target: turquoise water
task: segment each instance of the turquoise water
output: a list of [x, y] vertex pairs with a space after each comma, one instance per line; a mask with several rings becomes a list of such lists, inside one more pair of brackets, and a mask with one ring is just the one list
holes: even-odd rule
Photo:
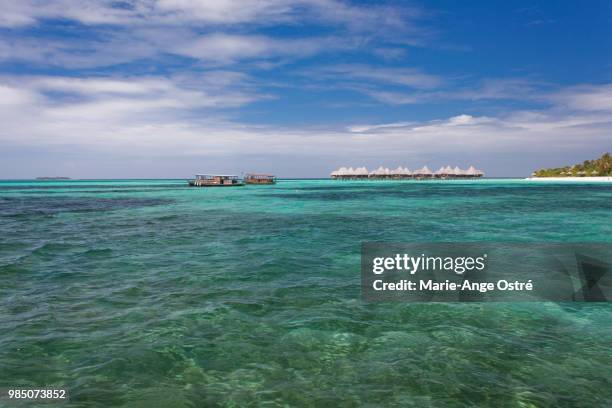
[[612, 406], [612, 307], [606, 304], [403, 304], [395, 303], [363, 304], [360, 299], [359, 249], [361, 241], [612, 242], [612, 185], [531, 183], [517, 180], [497, 180], [426, 182], [346, 182], [321, 180], [281, 181], [276, 185], [210, 189], [188, 188], [183, 180], [130, 180], [124, 181], [0, 182], [0, 387], [45, 387], [68, 388], [71, 401], [57, 406], [92, 407], [214, 407], [267, 406], [351, 407], [356, 406], [436, 407], [477, 406], [512, 407]]

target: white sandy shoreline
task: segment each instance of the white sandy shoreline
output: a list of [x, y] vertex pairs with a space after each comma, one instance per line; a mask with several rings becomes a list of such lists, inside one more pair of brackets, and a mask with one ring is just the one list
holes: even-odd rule
[[612, 182], [612, 177], [607, 176], [603, 177], [596, 177], [531, 177], [524, 179], [528, 181], [557, 182]]

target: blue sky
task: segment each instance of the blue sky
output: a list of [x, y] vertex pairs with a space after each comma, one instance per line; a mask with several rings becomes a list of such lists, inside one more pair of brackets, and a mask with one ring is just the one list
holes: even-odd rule
[[341, 166], [398, 167], [478, 166], [491, 176], [524, 176], [540, 166], [564, 165], [595, 157], [612, 149], [612, 5], [605, 0], [585, 3], [553, 1], [471, 2], [441, 1], [417, 2], [348, 2], [333, 0], [192, 1], [182, 0], [80, 1], [64, 0], [41, 2], [28, 0], [0, 2], [0, 178], [23, 178], [48, 175], [94, 178], [135, 177], [188, 177], [197, 172], [272, 172], [284, 177], [320, 177]]

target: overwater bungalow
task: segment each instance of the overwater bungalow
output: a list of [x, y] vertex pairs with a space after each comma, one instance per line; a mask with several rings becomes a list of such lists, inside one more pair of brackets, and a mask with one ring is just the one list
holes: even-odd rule
[[395, 169], [390, 171], [390, 175], [392, 179], [399, 179], [408, 178], [413, 175], [412, 174], [409, 169], [399, 166], [399, 167]]
[[366, 179], [369, 177], [369, 173], [367, 168], [365, 167], [358, 167], [358, 168], [354, 170], [353, 174], [356, 179]]
[[470, 166], [467, 170], [463, 170], [456, 166], [453, 169], [451, 166], [441, 167], [436, 172], [432, 172], [426, 165], [418, 170], [411, 171], [407, 168], [400, 166], [393, 170], [380, 166], [379, 168], [369, 173], [365, 167], [359, 167], [355, 169], [343, 167], [331, 172], [331, 178], [336, 179], [352, 180], [361, 179], [381, 180], [390, 179], [415, 179], [419, 180], [424, 179], [449, 179], [472, 178], [479, 178], [484, 176], [484, 172], [477, 170], [474, 166]]
[[347, 168], [342, 166], [339, 170], [334, 171], [330, 174], [332, 178], [336, 179], [351, 180], [355, 180], [368, 179], [369, 175], [368, 169], [365, 167], [359, 167], [355, 169], [351, 167]]
[[388, 168], [385, 168], [381, 166], [379, 168], [369, 173], [369, 178], [382, 179], [390, 178], [391, 172]]
[[446, 167], [441, 167], [435, 172], [434, 173], [434, 177], [443, 179], [447, 177]]
[[228, 175], [206, 174], [196, 174], [194, 180], [189, 181], [189, 186], [196, 187], [221, 187], [244, 186], [244, 184], [237, 175]]
[[420, 169], [414, 171], [413, 174], [415, 178], [419, 179], [426, 178], [430, 178], [434, 177], [434, 175], [432, 171], [426, 166], [425, 166]]
[[476, 178], [484, 176], [484, 172], [475, 168], [474, 166], [470, 166], [468, 169], [463, 172], [462, 176], [465, 177], [471, 178], [478, 177]]
[[259, 174], [249, 173], [244, 176], [244, 183], [247, 184], [275, 184], [276, 182], [276, 178], [274, 175], [268, 174]]
[[330, 173], [331, 178], [334, 179], [339, 179], [343, 177], [347, 170], [345, 167], [341, 167], [337, 170], [335, 170]]

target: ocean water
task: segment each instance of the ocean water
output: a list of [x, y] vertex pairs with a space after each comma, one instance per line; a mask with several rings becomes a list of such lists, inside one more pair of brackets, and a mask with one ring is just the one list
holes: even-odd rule
[[112, 181], [0, 181], [0, 388], [68, 388], [70, 402], [39, 406], [84, 407], [302, 407], [394, 406], [399, 407], [612, 407], [612, 304], [503, 303], [499, 304], [364, 304], [360, 297], [360, 242], [365, 241], [414, 242], [612, 242], [612, 185], [533, 183], [517, 180], [413, 182], [345, 182], [326, 180], [281, 180], [277, 185], [211, 189], [186, 187], [185, 180], [120, 180]]

